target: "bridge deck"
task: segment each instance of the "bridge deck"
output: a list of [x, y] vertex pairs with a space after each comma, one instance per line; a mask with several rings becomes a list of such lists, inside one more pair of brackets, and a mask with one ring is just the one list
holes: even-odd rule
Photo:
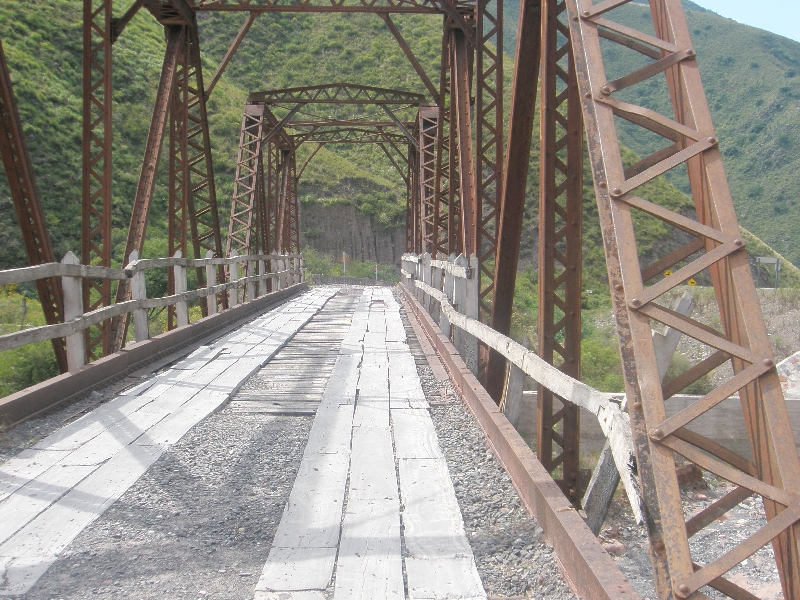
[[[228, 420], [237, 431], [285, 415], [314, 415], [304, 450], [295, 448], [296, 473], [286, 483], [282, 514], [273, 510], [273, 539], [250, 540], [243, 553], [268, 553], [252, 572], [239, 572], [249, 590], [244, 596], [223, 592], [216, 597], [254, 597], [266, 600], [486, 598], [443, 452], [440, 447], [397, 302], [388, 288], [346, 289], [320, 287], [264, 315], [195, 352], [41, 440], [0, 466], [0, 595], [47, 597], [75, 589], [77, 571], [64, 576], [64, 568], [47, 569], [64, 557], [86, 554], [78, 537], [147, 472], [168, 488], [176, 468], [152, 465], [184, 437], [202, 437], [198, 423], [227, 403]], [[240, 502], [232, 511], [247, 510], [247, 496], [257, 496], [226, 480], [195, 502]], [[249, 459], [257, 468], [280, 472], [282, 458], [269, 457], [263, 441]], [[292, 445], [291, 436], [284, 431], [268, 443]], [[94, 550], [73, 566], [91, 565]], [[107, 556], [104, 568], [125, 569]], [[229, 455], [234, 451], [236, 433], [229, 432]], [[163, 571], [181, 570], [181, 566], [163, 564]], [[177, 596], [177, 591], [161, 592], [161, 597]], [[215, 453], [225, 456], [225, 441]], [[218, 577], [224, 579], [227, 569], [217, 569]], [[239, 527], [225, 545], [242, 533]], [[281, 482], [272, 482], [277, 495]], [[228, 520], [217, 512], [212, 519]], [[224, 525], [206, 522], [208, 528]]]

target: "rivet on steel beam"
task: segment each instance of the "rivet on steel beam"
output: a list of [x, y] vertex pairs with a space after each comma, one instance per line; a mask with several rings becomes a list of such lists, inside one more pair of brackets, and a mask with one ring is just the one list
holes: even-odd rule
[[677, 595], [682, 598], [687, 598], [690, 593], [691, 593], [691, 589], [687, 584], [683, 583], [678, 586], [676, 594]]
[[744, 241], [741, 239], [738, 239], [734, 240], [734, 245], [738, 247], [740, 247], [744, 246]]
[[665, 547], [663, 541], [659, 540], [654, 542], [652, 546], [655, 551], [660, 553], [664, 551]]
[[686, 50], [686, 55], [689, 56], [693, 56], [695, 55], [695, 51], [691, 48]]
[[774, 366], [774, 361], [771, 359], [768, 358], [763, 361], [764, 366], [768, 367], [770, 368]]
[[579, 17], [577, 16], [575, 16], [571, 19], [574, 21], [579, 21]]
[[622, 196], [622, 191], [620, 188], [616, 187], [611, 192], [611, 196], [615, 198]]
[[635, 308], [638, 308], [640, 305], [641, 307], [641, 301], [637, 298], [635, 298], [630, 301], [630, 305]]
[[584, 94], [584, 98], [589, 99], [593, 98], [592, 97], [592, 94], [589, 92], [588, 92]]
[[650, 431], [650, 438], [656, 440], [660, 440], [663, 436], [663, 432], [660, 428], [655, 428]]
[[585, 17], [589, 17], [591, 15], [590, 11], [586, 10], [585, 10], [580, 14]]
[[610, 87], [608, 86], [602, 86], [600, 91], [601, 91], [603, 95], [610, 95], [612, 91]]
[[717, 144], [718, 141], [717, 138], [712, 136], [713, 137], [709, 137], [707, 141], [711, 144]]
[[605, 189], [607, 186], [606, 182], [601, 181], [601, 182], [598, 183], [598, 187]]
[[[637, 401], [632, 404], [632, 407], [634, 410], [641, 411], [643, 406], [641, 402]], [[656, 545], [658, 544], [657, 542]]]
[[617, 291], [623, 291], [623, 285], [620, 283], [618, 283], [614, 285], [614, 289]]

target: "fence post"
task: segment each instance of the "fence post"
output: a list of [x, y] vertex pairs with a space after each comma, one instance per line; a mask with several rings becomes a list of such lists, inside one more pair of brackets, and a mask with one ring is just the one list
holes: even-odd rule
[[[212, 264], [208, 264], [205, 266], [206, 272], [207, 288], [213, 288], [216, 284], [216, 266]], [[215, 293], [206, 297], [207, 314], [210, 316], [217, 313], [217, 297]], [[213, 259], [214, 253], [212, 250], [208, 250], [206, 254], [206, 259]]]
[[[254, 298], [255, 285], [253, 281], [250, 280], [245, 283], [245, 299], [242, 301], [248, 302], [252, 301]], [[255, 274], [254, 272], [255, 266], [254, 261], [248, 259], [245, 263], [245, 277], [249, 278]]]
[[[62, 276], [61, 281], [63, 296], [64, 323], [81, 316], [84, 314], [83, 303], [82, 281], [80, 277], [70, 277]], [[86, 359], [84, 330], [82, 330], [66, 337], [66, 349], [68, 370], [72, 371], [84, 366]], [[62, 264], [80, 264], [80, 260], [69, 250], [62, 260]]]
[[[469, 278], [466, 282], [465, 314], [468, 318], [479, 319], [479, 298], [480, 288], [479, 283], [480, 279], [479, 264], [477, 256], [473, 254], [469, 260]], [[478, 372], [478, 339], [474, 336], [470, 335], [466, 335], [465, 352], [464, 360], [468, 368], [477, 376]]]
[[[267, 282], [265, 279], [261, 279], [258, 281], [257, 292], [259, 297], [265, 295], [267, 292]], [[260, 258], [257, 262], [258, 262], [258, 275], [261, 276], [265, 275], [266, 271], [266, 262]]]
[[[422, 280], [426, 285], [431, 285], [431, 267], [430, 263], [431, 259], [430, 254], [426, 252], [422, 256], [421, 262], [422, 266]], [[422, 300], [422, 304], [426, 312], [430, 313], [430, 296], [426, 293], [423, 292]]]
[[296, 285], [301, 282], [300, 275], [301, 277], [300, 268], [300, 260], [299, 256], [296, 256], [292, 259], [293, 263], [293, 268], [295, 272], [293, 275], [293, 280]]
[[[506, 361], [507, 367], [505, 383], [502, 397], [500, 405], [501, 409], [510, 423], [517, 429], [522, 409], [525, 374], [522, 369], [509, 361]], [[530, 349], [530, 339], [526, 336], [523, 341], [523, 345], [526, 349]]]
[[[230, 277], [229, 276], [230, 282], [235, 286], [228, 290], [229, 298], [229, 307], [236, 306], [239, 302], [239, 288], [238, 284], [239, 276], [239, 262], [235, 260], [230, 263], [229, 269]], [[232, 251], [229, 257], [235, 259], [238, 257], [238, 252]]]
[[306, 278], [305, 275], [305, 258], [303, 254], [300, 254], [299, 262], [300, 266], [300, 281], [301, 283], [305, 282]]
[[[465, 315], [467, 280], [464, 278], [454, 276], [453, 289], [453, 295], [454, 307], [460, 314]], [[453, 332], [453, 343], [463, 360], [465, 357], [465, 334], [462, 329], [456, 327]], [[467, 259], [462, 253], [454, 261], [454, 265], [468, 269], [469, 263]]]
[[[173, 265], [173, 274], [175, 282], [175, 293], [180, 294], [187, 291], [187, 278], [186, 267], [182, 265]], [[184, 298], [176, 303], [176, 308], [177, 326], [182, 327], [189, 324], [188, 309], [188, 304]], [[174, 253], [174, 258], [178, 259], [182, 258], [182, 252], [178, 250]]]
[[[147, 308], [140, 308], [133, 311], [134, 330], [136, 343], [142, 341], [149, 339], [149, 326]], [[145, 274], [144, 270], [137, 269], [134, 274], [131, 280], [131, 298], [134, 300], [146, 300], [147, 296], [146, 289]], [[134, 250], [129, 257], [130, 264], [139, 259], [138, 251]]]

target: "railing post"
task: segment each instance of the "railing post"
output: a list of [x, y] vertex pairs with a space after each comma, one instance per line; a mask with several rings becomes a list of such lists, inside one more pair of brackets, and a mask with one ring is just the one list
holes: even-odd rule
[[[70, 277], [62, 276], [61, 282], [63, 297], [64, 323], [84, 315], [83, 302], [82, 281], [80, 277]], [[84, 331], [82, 330], [66, 337], [66, 349], [68, 370], [73, 371], [83, 366], [86, 362], [85, 339]], [[69, 250], [62, 260], [62, 264], [80, 264], [80, 260]]]
[[282, 257], [280, 260], [280, 267], [281, 275], [279, 279], [280, 283], [280, 289], [285, 289], [288, 285], [288, 275], [286, 272], [288, 268], [288, 260], [285, 255], [281, 255]]
[[[215, 286], [217, 282], [216, 279], [216, 266], [212, 264], [205, 265], [206, 273], [207, 288], [211, 288]], [[217, 313], [217, 298], [216, 294], [214, 294], [206, 297], [207, 313], [209, 316]], [[206, 254], [206, 259], [213, 259], [214, 253], [212, 250], [208, 250]]]
[[304, 255], [301, 254], [299, 259], [300, 271], [300, 275], [299, 273], [301, 283], [305, 282], [305, 259]]
[[[259, 297], [265, 295], [267, 292], [267, 281], [268, 280], [264, 279], [259, 280], [257, 288]], [[258, 272], [259, 276], [265, 275], [266, 271], [266, 261], [260, 259], [256, 262], [258, 262]]]
[[293, 263], [293, 269], [296, 271], [293, 275], [293, 280], [296, 285], [301, 282], [300, 275], [301, 277], [300, 268], [300, 258], [296, 256], [292, 259]]
[[[459, 277], [454, 277], [453, 288], [453, 299], [455, 308], [460, 314], [465, 315], [467, 279]], [[463, 359], [465, 356], [465, 334], [463, 330], [456, 326], [453, 332], [453, 344]], [[468, 259], [461, 253], [454, 261], [455, 265], [468, 269], [469, 265]]]
[[[140, 308], [133, 311], [134, 329], [136, 343], [149, 339], [149, 326], [147, 308]], [[134, 300], [144, 300], [147, 298], [145, 277], [145, 271], [137, 269], [134, 274], [131, 280], [131, 298]], [[133, 250], [129, 256], [130, 263], [133, 263], [139, 259], [138, 251]]]
[[[442, 273], [443, 277], [443, 292], [446, 296], [450, 304], [454, 306], [454, 278], [452, 272], [447, 268], [445, 268]], [[451, 338], [451, 325], [445, 313], [440, 306], [439, 321], [439, 326], [445, 336], [449, 339]], [[456, 256], [452, 253], [447, 260], [448, 267], [454, 264]]]
[[[229, 306], [230, 307], [236, 306], [239, 302], [239, 288], [238, 284], [239, 276], [239, 262], [235, 260], [230, 263], [229, 270], [230, 275], [229, 278], [230, 282], [235, 286], [228, 290]], [[234, 259], [238, 257], [238, 252], [232, 251], [229, 257]]]
[[[181, 294], [187, 292], [187, 276], [186, 267], [182, 265], [173, 265], [173, 273], [175, 284], [175, 294]], [[184, 298], [176, 303], [176, 308], [177, 326], [182, 327], [189, 324], [188, 305]], [[183, 258], [181, 250], [177, 250], [174, 255], [174, 258], [179, 259]]]
[[[246, 284], [246, 302], [251, 302], [254, 298], [255, 285], [253, 281], [249, 280]], [[252, 277], [255, 273], [255, 264], [253, 260], [248, 260], [245, 262], [246, 266], [246, 277], [248, 278]]]
[[[422, 281], [428, 285], [431, 285], [431, 263], [430, 265], [431, 257], [427, 252], [422, 255]], [[423, 294], [422, 304], [425, 310], [430, 314], [430, 307], [431, 299], [428, 294]]]
[[[478, 258], [473, 253], [469, 260], [469, 273], [470, 277], [466, 280], [465, 314], [468, 318], [479, 319], [479, 298], [480, 288], [479, 284], [480, 278]], [[465, 352], [464, 359], [468, 368], [477, 376], [478, 372], [478, 339], [474, 336], [470, 335], [466, 335], [465, 340]]]

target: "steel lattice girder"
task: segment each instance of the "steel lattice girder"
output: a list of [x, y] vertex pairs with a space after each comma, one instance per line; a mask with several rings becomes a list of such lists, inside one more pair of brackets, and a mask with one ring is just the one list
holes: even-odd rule
[[439, 196], [436, 192], [437, 175], [436, 170], [436, 147], [439, 112], [438, 106], [421, 106], [418, 112], [417, 135], [419, 147], [419, 174], [422, 246], [424, 251], [435, 257], [443, 251], [440, 226], [440, 213]]
[[234, 251], [241, 255], [249, 254], [254, 241], [251, 237], [254, 229], [254, 212], [257, 195], [258, 173], [261, 167], [260, 163], [262, 140], [264, 133], [264, 115], [265, 107], [261, 105], [247, 104], [243, 115], [230, 215], [226, 249], [226, 256]]
[[[111, 235], [112, 223], [112, 45], [113, 35], [112, 0], [83, 0], [83, 102], [81, 263], [107, 267], [111, 267], [112, 243]], [[86, 330], [87, 359], [96, 359], [109, 353], [112, 348], [111, 321], [106, 321]], [[83, 302], [86, 312], [111, 305], [111, 281], [84, 279]]]
[[[175, 86], [169, 109], [169, 170], [168, 213], [168, 256], [173, 257], [178, 250], [183, 257], [187, 257], [187, 214], [191, 184], [189, 180], [188, 137], [188, 73], [189, 67], [188, 44], [184, 44], [179, 53], [175, 71]], [[168, 329], [174, 329], [177, 325], [177, 307], [173, 305], [168, 307], [167, 314]], [[174, 269], [167, 269], [167, 292], [170, 296], [176, 293]]]
[[[629, 0], [610, 0], [594, 6], [589, 0], [566, 0], [605, 250], [647, 524], [658, 598], [706, 598], [699, 590], [707, 584], [737, 599], [754, 597], [721, 576], [771, 540], [786, 599], [800, 597], [800, 464], [785, 404], [728, 186], [680, 0], [650, 0], [655, 36], [613, 22], [613, 10]], [[694, 563], [687, 539], [753, 493], [763, 497], [768, 523], [756, 533], [703, 567]], [[718, 403], [738, 391], [741, 399], [743, 416], [751, 441], [753, 460], [741, 456], [686, 428], [697, 416], [713, 412]], [[667, 325], [709, 347], [711, 355], [679, 377], [661, 384], [651, 335], [653, 322]], [[684, 514], [675, 469], [675, 452], [738, 487], [689, 520]], [[722, 332], [667, 309], [657, 302], [675, 287], [704, 270], [710, 273], [721, 318]], [[641, 266], [637, 252], [633, 212], [643, 212], [695, 237], [695, 241], [647, 266]], [[643, 185], [668, 170], [686, 164], [697, 214], [692, 219], [647, 200]], [[615, 121], [616, 116], [663, 136], [668, 147], [625, 169], [619, 148]], [[616, 99], [614, 93], [665, 73], [675, 119]], [[667, 419], [664, 402], [684, 387], [729, 360], [735, 374], [691, 406]], [[653, 60], [648, 66], [610, 82], [604, 74], [600, 37], [624, 44]], [[648, 286], [655, 276], [672, 266], [673, 273]]]
[[[542, 7], [541, 111], [539, 209], [539, 284], [538, 355], [552, 364], [560, 364], [560, 370], [576, 379], [580, 378], [582, 215], [582, 196], [583, 130], [580, 100], [568, 27], [559, 18], [566, 10], [564, 4], [551, 0], [543, 0]], [[557, 398], [543, 386], [539, 386], [537, 412], [537, 458], [551, 474], [561, 466], [562, 477], [558, 482], [566, 496], [574, 503], [581, 497], [579, 454], [579, 408], [565, 399]]]
[[425, 102], [425, 97], [419, 94], [397, 90], [342, 83], [300, 87], [251, 93], [247, 101], [252, 103], [283, 104], [314, 103], [327, 104], [371, 105], [378, 104], [405, 105], [418, 105]]
[[[12, 200], [29, 262], [33, 265], [55, 262], [48, 232], [27, 148], [16, 102], [11, 85], [11, 80], [2, 45], [0, 41], [0, 152]], [[47, 324], [63, 322], [63, 304], [62, 291], [58, 277], [36, 280], [37, 291]], [[53, 339], [52, 343], [59, 368], [63, 372], [67, 371], [66, 351], [63, 339]]]
[[289, 1], [285, 0], [188, 0], [190, 5], [199, 11], [236, 11], [259, 12], [354, 12], [411, 13], [434, 14], [445, 12], [445, 6], [461, 9], [475, 5], [470, 3], [454, 2], [446, 0], [312, 0]]

